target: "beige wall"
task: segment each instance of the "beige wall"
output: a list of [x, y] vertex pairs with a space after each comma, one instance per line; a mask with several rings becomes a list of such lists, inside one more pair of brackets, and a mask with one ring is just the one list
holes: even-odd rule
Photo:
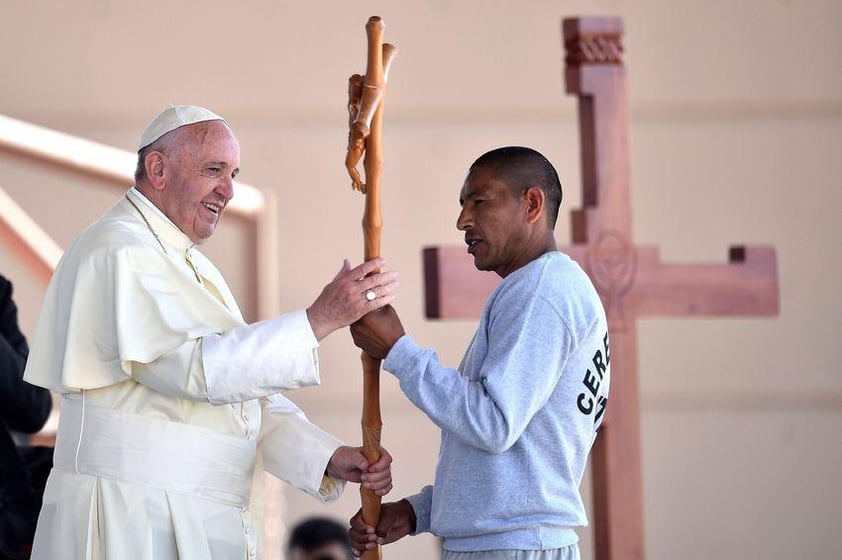
[[[574, 100], [563, 94], [559, 19], [566, 14], [617, 14], [625, 19], [630, 101], [632, 183], [636, 242], [660, 245], [664, 261], [722, 262], [731, 243], [772, 244], [778, 251], [782, 313], [775, 319], [643, 320], [639, 330], [646, 540], [651, 559], [831, 558], [835, 553], [842, 510], [840, 429], [842, 425], [842, 354], [837, 340], [842, 330], [840, 223], [842, 175], [842, 39], [838, 32], [842, 6], [837, 0], [543, 1], [467, 1], [294, 3], [268, 0], [208, 1], [189, 9], [185, 3], [94, 0], [25, 2], [0, 1], [0, 113], [131, 150], [148, 119], [168, 103], [201, 103], [227, 116], [242, 141], [244, 180], [279, 194], [284, 309], [306, 307], [346, 257], [359, 261], [361, 197], [351, 191], [344, 170], [346, 78], [364, 69], [364, 22], [370, 14], [385, 17], [388, 39], [399, 46], [388, 97], [384, 183], [384, 254], [403, 277], [398, 307], [410, 332], [423, 344], [436, 347], [443, 361], [455, 365], [472, 332], [472, 322], [435, 323], [422, 319], [420, 249], [424, 244], [461, 242], [454, 228], [458, 190], [466, 165], [485, 149], [504, 144], [527, 144], [543, 151], [558, 167], [567, 191], [556, 237], [568, 241], [569, 211], [579, 206], [579, 156]], [[63, 246], [119, 196], [119, 190], [0, 153], [0, 183]], [[337, 333], [323, 344], [323, 386], [293, 394], [315, 421], [351, 442], [358, 441], [360, 378], [357, 352], [346, 333]], [[383, 376], [384, 443], [393, 454], [396, 499], [432, 480], [438, 432], [405, 400], [391, 375]], [[245, 306], [254, 304], [244, 272], [243, 227], [229, 221], [207, 247]], [[0, 271], [14, 279], [24, 328], [31, 335], [44, 288], [8, 250], [0, 247]], [[289, 522], [317, 512], [347, 518], [359, 505], [355, 490], [327, 508], [296, 492], [285, 493]], [[387, 558], [434, 558], [435, 539], [421, 536], [390, 547]], [[582, 531], [584, 558], [592, 554], [590, 530]]]

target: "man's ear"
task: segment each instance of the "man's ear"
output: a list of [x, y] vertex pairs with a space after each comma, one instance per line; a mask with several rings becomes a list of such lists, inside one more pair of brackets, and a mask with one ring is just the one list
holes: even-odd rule
[[146, 173], [146, 177], [149, 184], [156, 190], [162, 190], [166, 184], [164, 174], [166, 164], [163, 153], [156, 151], [152, 151], [145, 156], [144, 165]]
[[526, 204], [527, 215], [527, 219], [529, 223], [533, 224], [543, 217], [545, 204], [545, 196], [543, 191], [541, 188], [532, 186], [526, 189], [524, 193], [524, 200]]

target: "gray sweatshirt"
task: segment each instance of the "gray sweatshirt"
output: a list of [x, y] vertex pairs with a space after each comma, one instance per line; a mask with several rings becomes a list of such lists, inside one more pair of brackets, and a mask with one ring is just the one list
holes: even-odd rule
[[421, 348], [405, 335], [390, 350], [383, 367], [395, 375], [407, 397], [441, 429], [441, 446], [434, 484], [408, 498], [416, 513], [418, 533], [429, 531], [444, 538], [444, 547], [455, 552], [506, 549], [534, 550], [560, 548], [578, 541], [573, 528], [588, 524], [579, 489], [590, 448], [601, 423], [608, 393], [610, 375], [607, 324], [601, 301], [589, 279], [577, 263], [561, 252], [550, 252], [508, 275], [488, 298], [476, 332], [458, 370], [441, 366], [433, 350]]

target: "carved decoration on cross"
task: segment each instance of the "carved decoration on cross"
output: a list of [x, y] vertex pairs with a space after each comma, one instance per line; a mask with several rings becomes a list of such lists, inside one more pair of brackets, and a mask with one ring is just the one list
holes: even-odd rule
[[[597, 560], [641, 560], [645, 557], [636, 338], [638, 317], [730, 316], [773, 316], [778, 314], [778, 285], [775, 249], [767, 246], [731, 246], [727, 264], [662, 264], [657, 247], [633, 245], [629, 176], [627, 99], [622, 39], [623, 26], [620, 18], [569, 18], [562, 21], [562, 34], [566, 52], [564, 73], [567, 92], [578, 97], [582, 166], [582, 208], [571, 213], [571, 245], [559, 248], [577, 261], [587, 272], [603, 300], [608, 317], [611, 342], [612, 387], [603, 427], [594, 445], [591, 460], [593, 487], [593, 522]], [[423, 252], [425, 275], [425, 305], [427, 318], [476, 319], [488, 294], [500, 280], [495, 274], [478, 272], [463, 247], [427, 247]]]

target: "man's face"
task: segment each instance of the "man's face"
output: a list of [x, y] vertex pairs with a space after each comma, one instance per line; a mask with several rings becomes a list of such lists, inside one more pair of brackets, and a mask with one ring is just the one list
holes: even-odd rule
[[165, 185], [161, 194], [162, 212], [196, 244], [201, 244], [213, 234], [216, 226], [233, 194], [233, 180], [239, 171], [240, 150], [238, 142], [226, 124], [221, 121], [210, 121], [187, 126], [180, 132], [179, 145], [175, 152], [165, 157]]
[[457, 229], [465, 232], [465, 241], [468, 245], [468, 253], [473, 255], [475, 267], [480, 270], [496, 272], [499, 276], [504, 277], [524, 264], [524, 253], [527, 247], [529, 228], [527, 217], [527, 207], [523, 196], [514, 196], [510, 187], [496, 178], [487, 168], [476, 168], [467, 177], [460, 193], [460, 202], [462, 209], [457, 221]]
[[344, 546], [338, 542], [333, 542], [320, 547], [318, 549], [308, 552], [303, 551], [299, 548], [295, 548], [290, 551], [290, 556], [289, 560], [348, 560], [349, 556]]

